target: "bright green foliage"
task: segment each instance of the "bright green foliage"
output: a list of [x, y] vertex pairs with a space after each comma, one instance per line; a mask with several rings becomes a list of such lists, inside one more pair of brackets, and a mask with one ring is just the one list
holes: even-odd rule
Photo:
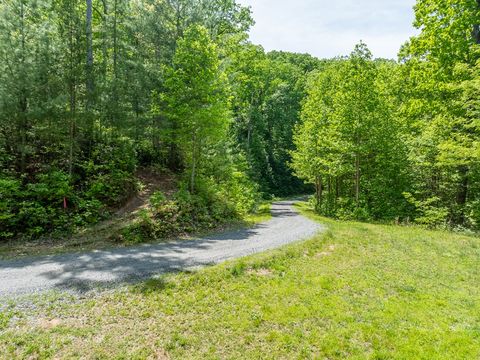
[[255, 197], [310, 192], [315, 186], [317, 210], [336, 217], [413, 221], [430, 226], [480, 227], [480, 135], [479, 108], [480, 2], [476, 0], [417, 0], [414, 24], [420, 31], [400, 49], [400, 62], [373, 59], [366, 46], [361, 43], [347, 59], [319, 60], [309, 55], [275, 51], [269, 53], [248, 42], [247, 32], [253, 22], [249, 9], [232, 0], [4, 0], [0, 4], [0, 238], [45, 234], [57, 230], [70, 230], [96, 222], [124, 204], [137, 190], [135, 175], [139, 167], [167, 168], [189, 185], [185, 187], [193, 195], [226, 202], [237, 216], [255, 207]]
[[325, 70], [315, 73], [310, 77], [307, 96], [302, 112], [302, 122], [297, 126], [294, 139], [297, 148], [292, 154], [292, 166], [298, 176], [316, 187], [316, 208], [326, 214], [342, 217], [373, 218], [393, 218], [401, 213], [403, 204], [401, 198], [406, 185], [404, 176], [405, 154], [399, 139], [400, 126], [393, 116], [389, 103], [388, 85], [385, 75], [395, 73], [396, 69], [393, 64], [372, 61], [370, 53], [364, 44], [359, 44], [348, 59], [335, 61], [328, 65]]
[[459, 63], [475, 63], [478, 58], [477, 51], [471, 46], [479, 42], [480, 38], [479, 26], [480, 22], [480, 3], [476, 0], [417, 0], [415, 7], [415, 27], [421, 29], [421, 33], [417, 36], [410, 39], [403, 49], [405, 55], [413, 57], [423, 57], [432, 62], [437, 63], [444, 67], [441, 74], [436, 75], [450, 76], [453, 70], [452, 65]]
[[168, 108], [167, 112], [169, 117], [174, 123], [174, 135], [178, 142], [190, 179], [190, 192], [195, 192], [196, 178], [202, 169], [202, 162], [207, 160], [206, 155], [217, 143], [225, 138], [229, 120], [228, 105], [228, 98], [226, 88], [226, 80], [220, 70], [218, 56], [215, 44], [211, 41], [205, 28], [198, 26], [192, 26], [186, 30], [183, 38], [178, 42], [174, 59], [172, 72], [167, 76], [165, 98]]
[[[443, 217], [443, 224], [467, 226], [478, 226], [478, 204], [479, 190], [476, 185], [478, 181], [480, 155], [477, 144], [480, 133], [478, 125], [476, 106], [478, 99], [477, 91], [473, 90], [478, 83], [478, 72], [476, 68], [479, 57], [479, 45], [480, 4], [476, 1], [454, 1], [440, 0], [438, 1], [418, 1], [415, 9], [416, 17], [415, 26], [421, 29], [421, 33], [403, 47], [401, 54], [406, 61], [404, 68], [406, 82], [403, 91], [406, 100], [400, 109], [399, 114], [410, 128], [407, 139], [410, 149], [410, 157], [413, 168], [414, 183], [410, 192], [416, 200], [418, 212], [434, 203], [432, 219]], [[431, 221], [420, 214], [416, 221], [427, 224]]]
[[318, 209], [324, 213], [342, 217], [371, 218], [399, 218], [431, 226], [455, 226], [478, 227], [480, 156], [478, 141], [480, 130], [478, 120], [478, 68], [480, 36], [480, 2], [473, 0], [418, 0], [415, 9], [416, 19], [414, 25], [421, 31], [400, 49], [401, 64], [382, 61], [372, 61], [366, 51], [360, 47], [348, 59], [338, 61], [323, 71], [311, 76], [308, 94], [302, 110], [302, 124], [297, 127], [295, 139], [297, 150], [293, 152], [293, 167], [298, 176], [315, 185], [317, 190], [316, 201]]

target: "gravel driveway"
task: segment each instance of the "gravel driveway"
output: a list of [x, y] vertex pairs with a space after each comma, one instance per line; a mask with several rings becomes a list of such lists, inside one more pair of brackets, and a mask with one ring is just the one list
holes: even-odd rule
[[216, 263], [264, 251], [297, 241], [307, 239], [323, 229], [321, 225], [302, 216], [294, 210], [292, 201], [280, 201], [272, 205], [272, 220], [259, 224], [252, 228], [234, 231], [194, 240], [175, 241], [166, 243], [108, 250], [21, 259], [17, 260], [0, 261], [0, 296], [7, 296], [34, 293], [55, 288], [65, 290], [84, 291], [93, 287], [111, 284], [117, 282], [127, 282], [140, 280], [160, 273]]

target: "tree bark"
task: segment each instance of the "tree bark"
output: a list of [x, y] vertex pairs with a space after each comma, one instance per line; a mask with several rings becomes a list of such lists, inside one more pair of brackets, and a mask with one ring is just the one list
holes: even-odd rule
[[355, 156], [355, 199], [357, 208], [359, 206], [360, 186], [360, 161], [359, 156], [357, 153]]
[[107, 76], [107, 72], [108, 60], [107, 62], [108, 54], [108, 43], [107, 45], [108, 38], [108, 34], [107, 36], [108, 31], [107, 26], [108, 28], [108, 5], [106, 0], [102, 0], [103, 8], [103, 13], [102, 17], [103, 29], [102, 51], [102, 70], [104, 78], [108, 77]]
[[[473, 32], [472, 33], [473, 39], [476, 44], [480, 44], [480, 24], [475, 24], [473, 28]], [[480, 10], [480, 0], [477, 0], [477, 5], [478, 9], [476, 10]]]
[[87, 7], [86, 8], [86, 36], [87, 48], [86, 71], [86, 86], [87, 94], [86, 109], [88, 113], [91, 109], [93, 101], [94, 86], [93, 71], [94, 60], [93, 55], [93, 44], [92, 21], [92, 13], [93, 9], [92, 4], [92, 0], [86, 0]]
[[112, 91], [113, 109], [116, 115], [118, 107], [118, 93], [117, 89], [118, 79], [118, 31], [117, 27], [118, 19], [117, 20], [118, 14], [118, 0], [114, 0], [114, 8], [113, 31], [113, 86]]
[[113, 51], [114, 49], [113, 56], [113, 66], [114, 78], [116, 81], [118, 76], [117, 69], [117, 61], [118, 53], [117, 42], [118, 44], [117, 35], [117, 26], [118, 6], [118, 0], [114, 0], [114, 13], [113, 34]]
[[74, 34], [74, 23], [72, 18], [73, 14], [73, 5], [70, 9], [69, 22], [69, 43], [70, 61], [69, 68], [70, 66], [69, 85], [69, 94], [70, 118], [69, 135], [70, 139], [69, 150], [69, 175], [71, 179], [73, 173], [74, 151], [75, 142], [76, 134], [76, 88], [75, 65], [75, 52], [74, 45], [75, 47]]
[[20, 8], [21, 25], [20, 29], [21, 33], [21, 56], [20, 61], [22, 65], [21, 68], [22, 78], [21, 76], [22, 87], [20, 91], [19, 104], [19, 121], [20, 143], [20, 160], [19, 169], [21, 174], [25, 173], [26, 169], [26, 155], [27, 133], [27, 113], [28, 105], [27, 90], [25, 87], [26, 79], [24, 75], [25, 73], [25, 57], [26, 46], [25, 23], [25, 12], [24, 3], [25, 2], [21, 1]]
[[190, 188], [190, 192], [193, 194], [195, 190], [195, 186], [196, 168], [196, 160], [197, 162], [196, 155], [196, 148], [197, 146], [196, 141], [197, 143], [196, 135], [194, 132], [192, 135], [192, 164], [191, 171]]
[[468, 166], [462, 166], [459, 168], [460, 182], [457, 193], [457, 204], [459, 207], [459, 213], [457, 221], [458, 223], [463, 224], [465, 221], [465, 206], [467, 201], [469, 180], [468, 177]]
[[315, 185], [316, 191], [316, 197], [317, 203], [316, 205], [318, 209], [320, 209], [322, 204], [323, 198], [323, 187], [322, 180], [321, 176], [317, 176], [316, 179]]

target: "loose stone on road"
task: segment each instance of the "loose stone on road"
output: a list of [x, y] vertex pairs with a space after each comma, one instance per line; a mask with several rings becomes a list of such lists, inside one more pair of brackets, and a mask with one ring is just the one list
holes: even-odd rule
[[193, 240], [181, 240], [158, 244], [91, 252], [38, 257], [15, 260], [0, 261], [0, 297], [34, 293], [52, 289], [84, 291], [96, 286], [108, 285], [113, 283], [136, 281], [166, 272], [219, 263], [226, 260], [241, 257], [279, 247], [286, 244], [310, 238], [323, 229], [321, 225], [304, 217], [294, 210], [292, 201], [279, 201], [272, 205], [272, 219], [248, 229], [239, 230]]

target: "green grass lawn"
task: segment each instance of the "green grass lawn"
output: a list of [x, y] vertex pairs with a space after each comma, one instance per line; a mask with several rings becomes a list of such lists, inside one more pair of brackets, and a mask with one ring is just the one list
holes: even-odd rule
[[414, 227], [404, 227], [332, 221], [318, 217], [330, 230], [311, 240], [273, 251], [191, 273], [173, 274], [136, 285], [97, 293], [78, 299], [56, 294], [34, 299], [33, 304], [10, 304], [0, 316], [0, 358], [9, 359], [19, 358], [178, 359], [294, 359], [298, 358], [343, 359], [480, 359], [480, 239], [441, 231], [429, 231]]

